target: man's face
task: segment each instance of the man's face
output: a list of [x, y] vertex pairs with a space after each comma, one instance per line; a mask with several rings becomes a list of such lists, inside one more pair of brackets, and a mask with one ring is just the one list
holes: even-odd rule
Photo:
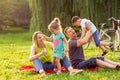
[[70, 38], [74, 38], [75, 37], [76, 39], [77, 35], [76, 33], [75, 30], [70, 27], [69, 27], [66, 32], [66, 35]]

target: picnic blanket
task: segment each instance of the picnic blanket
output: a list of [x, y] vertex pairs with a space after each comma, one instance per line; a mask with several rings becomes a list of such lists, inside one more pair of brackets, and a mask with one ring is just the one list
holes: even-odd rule
[[[35, 72], [35, 68], [32, 66], [21, 66], [19, 69], [19, 71], [30, 72]], [[46, 74], [51, 74], [56, 72], [52, 70], [45, 70]], [[67, 71], [62, 65], [61, 70], [62, 72], [66, 72]]]
[[[35, 72], [35, 68], [33, 66], [29, 66], [25, 65], [26, 66], [20, 66], [19, 71], [30, 72]], [[46, 74], [51, 74], [56, 73], [52, 70], [45, 70]], [[93, 71], [98, 70], [99, 67], [97, 66], [93, 68], [89, 68], [88, 70]], [[61, 70], [62, 72], [66, 72], [67, 71], [62, 65]]]

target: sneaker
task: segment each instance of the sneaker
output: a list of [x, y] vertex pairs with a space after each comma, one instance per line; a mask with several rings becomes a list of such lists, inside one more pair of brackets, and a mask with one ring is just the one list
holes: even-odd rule
[[120, 65], [117, 65], [116, 68], [116, 70], [120, 70]]
[[44, 71], [40, 73], [40, 78], [46, 77], [46, 75]]
[[83, 70], [81, 69], [74, 69], [70, 71], [70, 76], [73, 76], [79, 73], [83, 72]]
[[114, 47], [113, 43], [110, 43], [110, 47], [109, 45], [111, 51], [114, 51]]
[[106, 49], [104, 52], [103, 50], [102, 56], [106, 55], [108, 52]]
[[56, 73], [57, 75], [61, 74], [61, 71], [59, 70], [58, 69]]

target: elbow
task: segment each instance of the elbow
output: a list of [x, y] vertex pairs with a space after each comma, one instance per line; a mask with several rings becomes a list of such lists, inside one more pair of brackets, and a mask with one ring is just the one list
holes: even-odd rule
[[84, 43], [85, 44], [89, 41], [87, 40], [85, 40]]

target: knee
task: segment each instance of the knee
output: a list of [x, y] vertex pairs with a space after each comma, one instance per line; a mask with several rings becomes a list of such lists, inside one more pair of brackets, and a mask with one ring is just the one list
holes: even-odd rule
[[98, 41], [96, 44], [97, 47], [101, 45], [100, 44]]
[[56, 58], [55, 60], [55, 64], [56, 63], [60, 62], [60, 60]]

